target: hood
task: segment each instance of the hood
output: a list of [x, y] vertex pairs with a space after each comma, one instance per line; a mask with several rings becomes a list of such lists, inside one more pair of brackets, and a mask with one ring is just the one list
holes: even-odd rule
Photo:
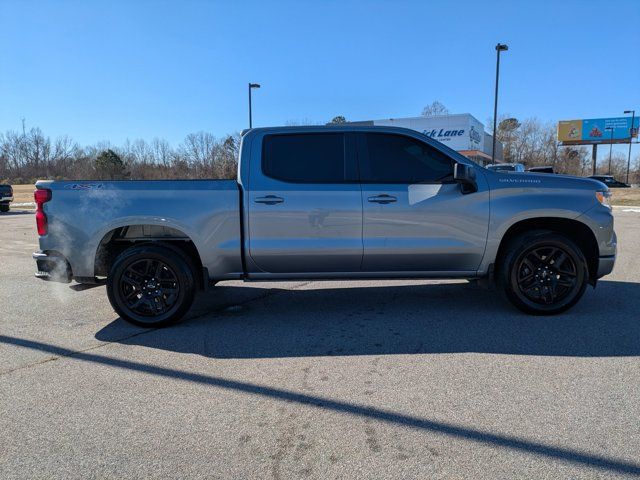
[[535, 188], [554, 188], [577, 189], [596, 191], [605, 191], [609, 188], [603, 183], [593, 179], [568, 175], [525, 172], [498, 172], [486, 170], [486, 176], [488, 181], [493, 188], [524, 188], [528, 187]]

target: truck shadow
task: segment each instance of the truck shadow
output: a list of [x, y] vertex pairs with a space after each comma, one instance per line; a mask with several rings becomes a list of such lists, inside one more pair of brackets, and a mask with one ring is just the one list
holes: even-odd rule
[[118, 318], [94, 335], [99, 340], [201, 355], [214, 358], [268, 358], [287, 357], [475, 352], [501, 354], [595, 357], [640, 355], [640, 324], [638, 315], [640, 304], [640, 283], [601, 280], [596, 290], [589, 288], [580, 303], [567, 313], [550, 317], [528, 316], [517, 311], [500, 298], [499, 293], [460, 283], [431, 285], [373, 286], [350, 288], [322, 288], [322, 283], [314, 283], [300, 289], [265, 288], [248, 286], [217, 286], [198, 299], [188, 319], [176, 326], [155, 330], [138, 329]]

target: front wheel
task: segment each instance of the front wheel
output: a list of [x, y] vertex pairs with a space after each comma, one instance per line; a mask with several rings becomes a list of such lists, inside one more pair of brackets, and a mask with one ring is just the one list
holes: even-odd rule
[[10, 206], [7, 202], [6, 204], [0, 204], [0, 212], [7, 213], [5, 212], [9, 212], [10, 208]]
[[589, 278], [587, 262], [580, 248], [572, 241], [563, 235], [547, 231], [536, 231], [522, 234], [511, 241], [499, 266], [498, 281], [509, 301], [518, 308], [527, 313], [539, 315], [551, 315], [565, 311], [577, 303], [584, 293]]
[[120, 317], [134, 324], [145, 327], [160, 327], [179, 321], [188, 311], [193, 301], [195, 293], [195, 286], [193, 269], [188, 259], [176, 251], [161, 246], [149, 245], [129, 248], [118, 256], [111, 267], [107, 280], [107, 292], [110, 303]]

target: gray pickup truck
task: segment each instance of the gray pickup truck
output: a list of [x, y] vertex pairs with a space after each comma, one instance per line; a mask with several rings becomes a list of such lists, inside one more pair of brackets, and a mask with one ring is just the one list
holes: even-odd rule
[[145, 326], [167, 325], [185, 316], [197, 291], [223, 280], [242, 279], [248, 281], [310, 279], [461, 278], [497, 286], [516, 307], [531, 314], [554, 314], [568, 309], [578, 301], [588, 285], [612, 271], [617, 250], [608, 187], [597, 181], [559, 175], [492, 172], [417, 131], [391, 127], [334, 126], [259, 128], [243, 132], [237, 180], [36, 182], [35, 200], [40, 249], [35, 255], [38, 278], [67, 282], [106, 283], [108, 297], [115, 311], [125, 320]]

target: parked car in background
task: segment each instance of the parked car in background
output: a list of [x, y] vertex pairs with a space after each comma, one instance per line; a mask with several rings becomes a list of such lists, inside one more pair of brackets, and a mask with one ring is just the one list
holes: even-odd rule
[[524, 165], [519, 163], [502, 163], [498, 164], [492, 164], [487, 166], [486, 168], [492, 171], [503, 172], [524, 172], [525, 170]]
[[555, 172], [553, 167], [551, 166], [539, 166], [537, 167], [532, 167], [528, 169], [527, 168], [527, 172], [535, 173], [539, 173], [554, 174]]
[[8, 212], [10, 208], [10, 204], [13, 200], [13, 190], [11, 185], [0, 184], [0, 212]]
[[589, 177], [589, 178], [597, 180], [605, 184], [610, 188], [630, 188], [630, 185], [620, 181], [616, 180], [613, 176], [609, 175], [594, 175]]
[[613, 270], [617, 244], [607, 186], [595, 180], [566, 176], [486, 170], [459, 153], [421, 133], [404, 128], [352, 126], [253, 128], [242, 135], [237, 180], [95, 181], [37, 181], [35, 195], [40, 251], [34, 254], [39, 279], [96, 284], [106, 277], [107, 296], [121, 318], [143, 326], [160, 326], [179, 320], [189, 309], [196, 290], [219, 280], [381, 279], [388, 278], [469, 278], [496, 285], [517, 308], [532, 314], [554, 314], [567, 310], [581, 298], [587, 286]]

